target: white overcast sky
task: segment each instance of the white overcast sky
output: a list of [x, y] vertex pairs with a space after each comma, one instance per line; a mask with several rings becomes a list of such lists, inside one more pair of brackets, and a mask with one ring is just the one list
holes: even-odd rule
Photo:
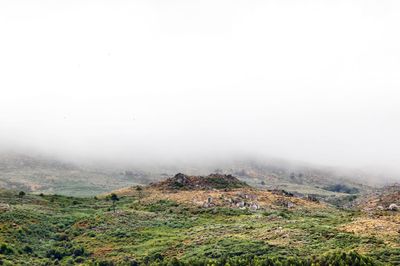
[[0, 0], [0, 141], [3, 147], [26, 147], [63, 154], [119, 159], [153, 158], [158, 160], [169, 158], [203, 157], [236, 153], [254, 153], [325, 164], [359, 167], [365, 165], [400, 169], [400, 1], [308, 1], [294, 0], [264, 1], [152, 0], [134, 1], [70, 0], [64, 1]]

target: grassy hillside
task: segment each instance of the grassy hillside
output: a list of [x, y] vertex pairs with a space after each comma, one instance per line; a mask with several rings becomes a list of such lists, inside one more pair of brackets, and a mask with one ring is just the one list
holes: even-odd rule
[[[384, 211], [368, 215], [362, 212], [338, 209], [326, 204], [273, 191], [259, 190], [247, 187], [234, 189], [165, 191], [152, 186], [144, 188], [133, 187], [117, 191], [113, 198], [108, 195], [86, 198], [79, 198], [51, 195], [19, 195], [15, 192], [0, 191], [0, 264], [7, 265], [184, 265], [312, 265], [398, 265], [400, 261], [399, 213]], [[379, 226], [370, 227], [372, 223], [380, 221]], [[257, 203], [257, 208], [253, 208], [251, 203]]]

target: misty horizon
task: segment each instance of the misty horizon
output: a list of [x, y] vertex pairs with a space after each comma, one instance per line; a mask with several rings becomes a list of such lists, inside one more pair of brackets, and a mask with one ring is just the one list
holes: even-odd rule
[[236, 157], [277, 158], [319, 165], [365, 170], [400, 177], [400, 139], [399, 108], [400, 38], [396, 33], [400, 20], [398, 14], [400, 3], [386, 0], [378, 5], [340, 1], [333, 3], [324, 2], [310, 9], [305, 5], [290, 5], [274, 2], [249, 4], [225, 1], [196, 3], [179, 1], [175, 4], [135, 1], [125, 5], [114, 5], [107, 1], [83, 4], [73, 1], [65, 9], [54, 3], [21, 6], [10, 0], [0, 3], [2, 41], [0, 45], [0, 92], [0, 149], [49, 155], [76, 161], [106, 161], [112, 163], [150, 164], [222, 160]]

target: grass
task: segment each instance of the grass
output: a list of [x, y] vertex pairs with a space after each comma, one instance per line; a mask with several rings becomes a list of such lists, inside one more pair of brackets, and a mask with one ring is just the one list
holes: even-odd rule
[[176, 258], [183, 262], [188, 262], [193, 258], [218, 260], [227, 257], [257, 256], [262, 257], [291, 257], [317, 256], [329, 252], [350, 252], [355, 250], [382, 263], [396, 265], [400, 256], [398, 239], [389, 246], [384, 239], [341, 231], [340, 227], [365, 214], [357, 212], [340, 210], [332, 207], [312, 210], [300, 209], [288, 210], [282, 207], [274, 209], [253, 211], [220, 207], [206, 208], [181, 204], [171, 200], [160, 200], [152, 202], [139, 203], [138, 198], [134, 196], [121, 197], [117, 204], [116, 212], [112, 212], [112, 202], [104, 198], [80, 198], [52, 195], [41, 196], [28, 194], [21, 198], [14, 193], [0, 192], [0, 201], [10, 204], [10, 209], [0, 212], [0, 264], [9, 265], [93, 265], [112, 262], [116, 264], [127, 265], [134, 262], [148, 263]]

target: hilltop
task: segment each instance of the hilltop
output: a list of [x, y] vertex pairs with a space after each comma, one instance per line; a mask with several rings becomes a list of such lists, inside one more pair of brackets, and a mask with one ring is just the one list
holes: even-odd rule
[[162, 200], [167, 200], [172, 201], [189, 206], [194, 206], [206, 208], [215, 207], [237, 208], [254, 210], [288, 208], [325, 208], [326, 205], [307, 197], [298, 197], [283, 190], [269, 190], [252, 187], [241, 181], [235, 177], [230, 175], [212, 174], [205, 176], [190, 176], [180, 173], [172, 177], [156, 183], [152, 183], [144, 187], [131, 187], [120, 189], [113, 192], [120, 196], [136, 196], [140, 193], [143, 202], [152, 203]]
[[247, 187], [249, 186], [246, 183], [241, 181], [237, 178], [231, 175], [215, 174], [211, 174], [207, 176], [189, 176], [178, 172], [175, 176], [151, 185], [158, 188], [163, 189], [191, 190], [198, 189], [202, 190], [209, 189], [227, 189]]

